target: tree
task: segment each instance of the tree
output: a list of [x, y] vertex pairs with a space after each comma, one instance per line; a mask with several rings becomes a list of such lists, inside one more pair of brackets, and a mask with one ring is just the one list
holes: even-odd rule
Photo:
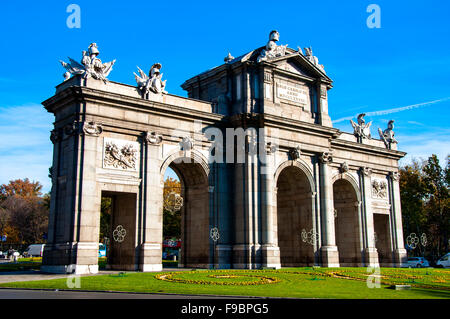
[[432, 241], [435, 252], [439, 255], [443, 253], [443, 248], [448, 249], [448, 235], [450, 228], [449, 218], [450, 220], [449, 209], [450, 205], [448, 183], [447, 184], [448, 166], [449, 166], [448, 161], [446, 169], [443, 169], [439, 164], [439, 160], [436, 155], [433, 154], [428, 160], [423, 167], [424, 179], [427, 191], [427, 199], [426, 204], [428, 215], [428, 226], [431, 231]]
[[168, 202], [168, 195], [172, 192], [179, 194], [181, 193], [181, 182], [172, 178], [168, 177], [164, 182], [164, 189], [163, 193], [164, 197], [163, 222], [163, 237], [174, 237], [179, 238], [181, 235], [181, 212], [180, 210], [173, 212], [166, 209]]
[[4, 184], [0, 186], [0, 201], [5, 200], [7, 197], [15, 195], [26, 198], [37, 197], [41, 196], [42, 185], [38, 182], [30, 182], [28, 178], [23, 179], [25, 180], [19, 179], [10, 181], [9, 184]]
[[111, 225], [112, 205], [112, 198], [110, 197], [102, 197], [101, 202], [100, 230], [99, 241], [103, 242], [105, 238], [109, 238], [111, 229]]
[[0, 230], [2, 235], [8, 235], [8, 242], [14, 242], [22, 244], [30, 244], [43, 242], [43, 235], [46, 233], [48, 225], [48, 215], [50, 198], [48, 194], [43, 197], [41, 192], [42, 186], [39, 182], [31, 182], [26, 178], [23, 180], [19, 179], [10, 181], [9, 184], [0, 185]]
[[18, 233], [18, 243], [27, 244], [39, 243], [43, 242], [43, 234], [47, 231], [48, 221], [48, 211], [43, 204], [42, 199], [37, 197], [31, 198], [25, 198], [15, 195], [14, 196], [10, 196], [1, 203], [2, 209], [8, 213], [8, 223], [12, 230]]
[[[448, 236], [450, 232], [449, 199], [449, 178], [450, 180], [449, 156], [447, 156], [447, 164], [445, 170], [440, 166], [437, 156], [433, 154], [427, 161], [418, 162], [416, 159], [410, 164], [400, 168], [400, 187], [402, 211], [404, 233], [407, 236], [412, 233], [420, 234], [425, 233], [427, 237], [427, 248], [431, 254], [432, 259], [439, 257], [448, 251]], [[425, 254], [424, 246], [418, 245], [419, 248], [414, 253]]]

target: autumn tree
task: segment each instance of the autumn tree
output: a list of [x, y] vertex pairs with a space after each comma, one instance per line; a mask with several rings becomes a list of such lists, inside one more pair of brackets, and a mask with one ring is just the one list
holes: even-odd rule
[[8, 197], [15, 195], [25, 198], [38, 197], [42, 195], [41, 191], [43, 186], [38, 182], [30, 182], [28, 178], [23, 179], [25, 180], [19, 179], [13, 180], [8, 183], [10, 184], [4, 184], [0, 186], [0, 201], [4, 200]]
[[163, 225], [163, 237], [174, 237], [179, 238], [181, 235], [181, 210], [176, 211], [172, 211], [167, 209], [169, 203], [168, 199], [168, 195], [172, 192], [179, 194], [181, 193], [181, 184], [178, 180], [168, 177], [164, 182], [164, 190], [163, 192], [164, 196]]
[[39, 243], [43, 241], [43, 235], [47, 232], [48, 222], [48, 214], [50, 198], [48, 194], [43, 197], [41, 192], [42, 186], [39, 182], [31, 182], [27, 179], [18, 179], [9, 182], [9, 184], [0, 185], [0, 234], [8, 236], [8, 241], [23, 244]]

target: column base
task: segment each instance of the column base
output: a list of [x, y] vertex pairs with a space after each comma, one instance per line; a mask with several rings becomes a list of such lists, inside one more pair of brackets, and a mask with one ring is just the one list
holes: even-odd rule
[[233, 245], [232, 249], [233, 261], [233, 265], [232, 263], [233, 268], [238, 269], [259, 269], [261, 266], [261, 245], [255, 245], [239, 244], [237, 245]]
[[373, 247], [368, 247], [370, 248], [366, 248], [364, 252], [365, 264], [366, 267], [380, 267], [379, 261], [378, 258], [378, 254], [377, 249]]
[[143, 243], [141, 246], [140, 253], [139, 270], [144, 272], [157, 271], [162, 271], [162, 245], [158, 243]]
[[83, 265], [71, 264], [69, 265], [43, 265], [40, 267], [40, 271], [44, 273], [63, 274], [75, 274], [79, 275], [86, 274], [97, 274], [98, 272], [98, 265]]
[[394, 262], [394, 267], [401, 267], [407, 264], [407, 253], [406, 249], [398, 249], [393, 252]]
[[322, 267], [340, 267], [339, 260], [339, 255], [337, 246], [323, 246], [321, 247]]
[[162, 263], [158, 263], [160, 264], [140, 264], [139, 267], [142, 272], [157, 272], [162, 271], [163, 267], [162, 268]]
[[261, 246], [262, 262], [261, 266], [263, 267], [279, 269], [281, 268], [280, 255], [280, 250], [278, 246], [266, 245]]
[[232, 245], [231, 245], [220, 244], [216, 246], [214, 265], [215, 269], [230, 269], [232, 264]]
[[45, 246], [43, 260], [40, 270], [47, 273], [66, 274], [94, 274], [98, 273], [98, 243], [92, 242], [74, 242], [70, 243], [65, 243], [49, 244]]

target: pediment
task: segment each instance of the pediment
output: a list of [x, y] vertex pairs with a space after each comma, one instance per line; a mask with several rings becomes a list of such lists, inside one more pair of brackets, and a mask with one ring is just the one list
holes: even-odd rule
[[325, 71], [321, 69], [312, 63], [304, 56], [296, 52], [280, 57], [276, 58], [268, 62], [275, 64], [277, 68], [286, 71], [299, 75], [303, 76], [307, 76], [313, 78], [321, 78], [328, 82], [332, 83], [332, 80], [326, 75]]

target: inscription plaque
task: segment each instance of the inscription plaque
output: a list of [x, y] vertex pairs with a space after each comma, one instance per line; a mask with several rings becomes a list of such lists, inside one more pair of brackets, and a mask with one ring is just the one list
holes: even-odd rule
[[285, 100], [299, 104], [306, 105], [307, 103], [307, 97], [306, 90], [305, 90], [301, 88], [286, 84], [283, 84], [277, 83], [277, 97]]

